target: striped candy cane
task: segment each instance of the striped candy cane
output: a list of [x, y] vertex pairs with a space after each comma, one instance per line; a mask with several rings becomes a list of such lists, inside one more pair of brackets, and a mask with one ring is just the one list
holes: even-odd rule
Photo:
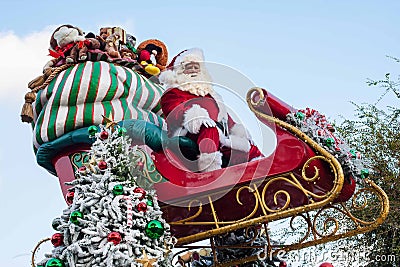
[[125, 196], [122, 198], [126, 201], [127, 207], [127, 223], [128, 227], [132, 227], [133, 223], [132, 216], [133, 218], [133, 210], [132, 201], [130, 197], [129, 196]]

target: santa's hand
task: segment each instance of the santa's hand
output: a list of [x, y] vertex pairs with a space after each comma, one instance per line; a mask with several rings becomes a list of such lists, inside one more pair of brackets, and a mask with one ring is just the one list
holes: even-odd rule
[[251, 145], [248, 139], [246, 138], [233, 135], [230, 136], [225, 138], [223, 138], [220, 140], [222, 145], [237, 150], [245, 152], [247, 152], [250, 150], [251, 146]]
[[206, 109], [202, 108], [199, 104], [194, 104], [193, 106], [184, 113], [183, 127], [187, 129], [190, 133], [194, 134], [198, 134], [200, 130], [201, 126], [203, 126], [203, 125], [208, 128], [215, 127], [216, 127], [216, 125], [215, 121], [210, 118], [208, 113]]

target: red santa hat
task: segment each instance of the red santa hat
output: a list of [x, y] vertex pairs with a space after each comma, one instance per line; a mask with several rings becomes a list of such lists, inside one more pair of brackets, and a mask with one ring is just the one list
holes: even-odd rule
[[167, 67], [159, 76], [159, 81], [168, 87], [176, 86], [176, 78], [177, 72], [182, 69], [185, 64], [191, 62], [204, 62], [204, 55], [202, 49], [198, 48], [193, 48], [184, 50], [175, 56], [171, 61]]

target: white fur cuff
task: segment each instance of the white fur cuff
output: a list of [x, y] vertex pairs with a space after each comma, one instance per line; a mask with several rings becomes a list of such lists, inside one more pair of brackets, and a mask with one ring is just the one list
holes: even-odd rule
[[209, 117], [209, 115], [208, 111], [197, 104], [193, 104], [192, 107], [187, 110], [184, 114], [183, 127], [187, 129], [190, 133], [194, 134], [198, 134], [202, 125], [204, 125], [207, 127], [215, 127], [216, 125], [214, 121]]
[[236, 136], [240, 137], [245, 138], [248, 140], [252, 139], [251, 138], [250, 134], [244, 126], [243, 124], [237, 123], [230, 129], [230, 134]]
[[230, 135], [229, 138], [224, 139], [220, 140], [223, 145], [231, 148], [237, 150], [247, 152], [250, 150], [251, 144], [250, 146], [250, 141], [246, 138], [245, 137], [241, 137], [234, 135]]
[[218, 151], [211, 153], [202, 153], [199, 155], [198, 162], [198, 167], [200, 172], [206, 172], [213, 171], [219, 169], [221, 169], [222, 161], [222, 153]]

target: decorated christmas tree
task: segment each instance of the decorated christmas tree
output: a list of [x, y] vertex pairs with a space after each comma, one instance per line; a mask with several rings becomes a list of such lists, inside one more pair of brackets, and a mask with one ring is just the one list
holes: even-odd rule
[[369, 176], [369, 170], [363, 167], [367, 165], [360, 152], [353, 148], [350, 148], [343, 137], [335, 129], [332, 124], [329, 123], [324, 115], [313, 109], [308, 108], [301, 110], [294, 113], [287, 114], [287, 121], [298, 128], [310, 137], [337, 158], [343, 169], [346, 179], [356, 179], [356, 181], [360, 182]]
[[76, 179], [69, 183], [71, 187], [67, 197], [68, 206], [60, 217], [54, 219], [52, 225], [55, 231], [51, 239], [54, 249], [42, 260], [35, 266], [66, 266], [70, 267], [87, 266], [170, 266], [170, 252], [173, 246], [174, 240], [170, 235], [169, 226], [162, 217], [162, 213], [158, 204], [156, 195], [146, 177], [142, 176], [140, 160], [136, 146], [132, 147], [130, 140], [125, 134], [126, 130], [109, 119], [105, 126], [91, 126], [88, 133], [91, 137], [96, 139], [89, 154], [89, 162], [77, 170], [75, 175]]

